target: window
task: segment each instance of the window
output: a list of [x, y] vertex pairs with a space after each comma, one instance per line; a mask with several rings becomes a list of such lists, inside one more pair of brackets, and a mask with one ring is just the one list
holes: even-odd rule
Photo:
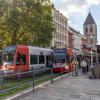
[[39, 55], [39, 64], [44, 64], [45, 63], [44, 56], [45, 55]]
[[46, 65], [48, 66], [49, 65], [50, 57], [51, 56], [46, 56]]
[[87, 27], [85, 30], [86, 34], [88, 31]]
[[22, 54], [22, 64], [25, 65], [26, 63], [26, 55], [24, 54]]
[[18, 52], [17, 54], [16, 65], [25, 65], [26, 63], [26, 55], [25, 54], [21, 54]]
[[93, 32], [93, 28], [91, 26], [90, 31], [91, 32]]
[[54, 63], [65, 63], [66, 61], [66, 55], [63, 53], [55, 53], [54, 58]]
[[30, 64], [38, 64], [38, 59], [37, 55], [30, 55]]

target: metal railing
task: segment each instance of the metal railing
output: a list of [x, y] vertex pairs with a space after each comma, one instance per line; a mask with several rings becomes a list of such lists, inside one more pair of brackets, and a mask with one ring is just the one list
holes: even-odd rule
[[[30, 71], [24, 72], [20, 72], [9, 74], [8, 75], [3, 72], [5, 71], [0, 71], [0, 97], [1, 95], [0, 99], [4, 98], [11, 95], [15, 93], [20, 92], [24, 90], [30, 89], [33, 90], [34, 93], [35, 89], [36, 86], [41, 84], [45, 82], [47, 83], [48, 82], [52, 84], [56, 79], [62, 78], [67, 76], [72, 75], [72, 73], [76, 71], [72, 69], [70, 70], [74, 71], [69, 73], [67, 72], [68, 73], [67, 75], [65, 70], [64, 72], [61, 68], [61, 71], [59, 73], [55, 73], [53, 72], [53, 68], [47, 68], [47, 67], [45, 68], [41, 67], [40, 69], [36, 69], [33, 67], [34, 68]], [[5, 96], [5, 97], [3, 96], [4, 94]], [[16, 91], [17, 90], [19, 91]], [[8, 95], [5, 95], [6, 94]]]
[[8, 74], [8, 75], [3, 72], [5, 71], [0, 71], [0, 94], [1, 94], [5, 93], [9, 91], [13, 91], [13, 90], [24, 86], [27, 85], [27, 86], [30, 85], [33, 87], [33, 93], [34, 91], [34, 90], [36, 83], [35, 85], [36, 81], [38, 84], [41, 83], [41, 79], [43, 82], [49, 80], [51, 83], [52, 84], [54, 80], [53, 79], [58, 76], [62, 75], [62, 74], [66, 72], [62, 71], [64, 72], [61, 71], [60, 73], [53, 73], [53, 69], [52, 68], [48, 68], [36, 69], [32, 68], [34, 69], [31, 71], [25, 72], [21, 72], [10, 74]]

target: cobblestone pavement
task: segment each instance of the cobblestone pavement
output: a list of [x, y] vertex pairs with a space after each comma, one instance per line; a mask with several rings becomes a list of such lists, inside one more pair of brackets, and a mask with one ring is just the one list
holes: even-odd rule
[[95, 79], [91, 80], [87, 78], [89, 77], [85, 76], [70, 76], [63, 78], [60, 80], [56, 81], [52, 84], [48, 84], [36, 90], [35, 91], [34, 93], [30, 92], [18, 98], [14, 99], [15, 100], [100, 100], [100, 80]]

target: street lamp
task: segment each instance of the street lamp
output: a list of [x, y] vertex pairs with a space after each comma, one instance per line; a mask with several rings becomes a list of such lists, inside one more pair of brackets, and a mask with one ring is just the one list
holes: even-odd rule
[[96, 62], [98, 65], [98, 55], [97, 46], [98, 42], [97, 44], [98, 41], [96, 41]]
[[91, 48], [91, 66], [93, 66], [93, 55], [92, 50], [93, 40], [95, 35], [91, 33], [89, 36]]

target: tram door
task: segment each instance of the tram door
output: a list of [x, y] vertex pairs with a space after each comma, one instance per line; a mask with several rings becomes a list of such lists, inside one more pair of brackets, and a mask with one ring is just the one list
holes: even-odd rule
[[51, 55], [47, 55], [46, 58], [46, 64], [48, 68], [51, 68], [53, 64], [52, 57]]
[[28, 49], [24, 48], [23, 50], [21, 49], [17, 50], [16, 61], [16, 67], [18, 72], [27, 71], [29, 70], [29, 62]]

